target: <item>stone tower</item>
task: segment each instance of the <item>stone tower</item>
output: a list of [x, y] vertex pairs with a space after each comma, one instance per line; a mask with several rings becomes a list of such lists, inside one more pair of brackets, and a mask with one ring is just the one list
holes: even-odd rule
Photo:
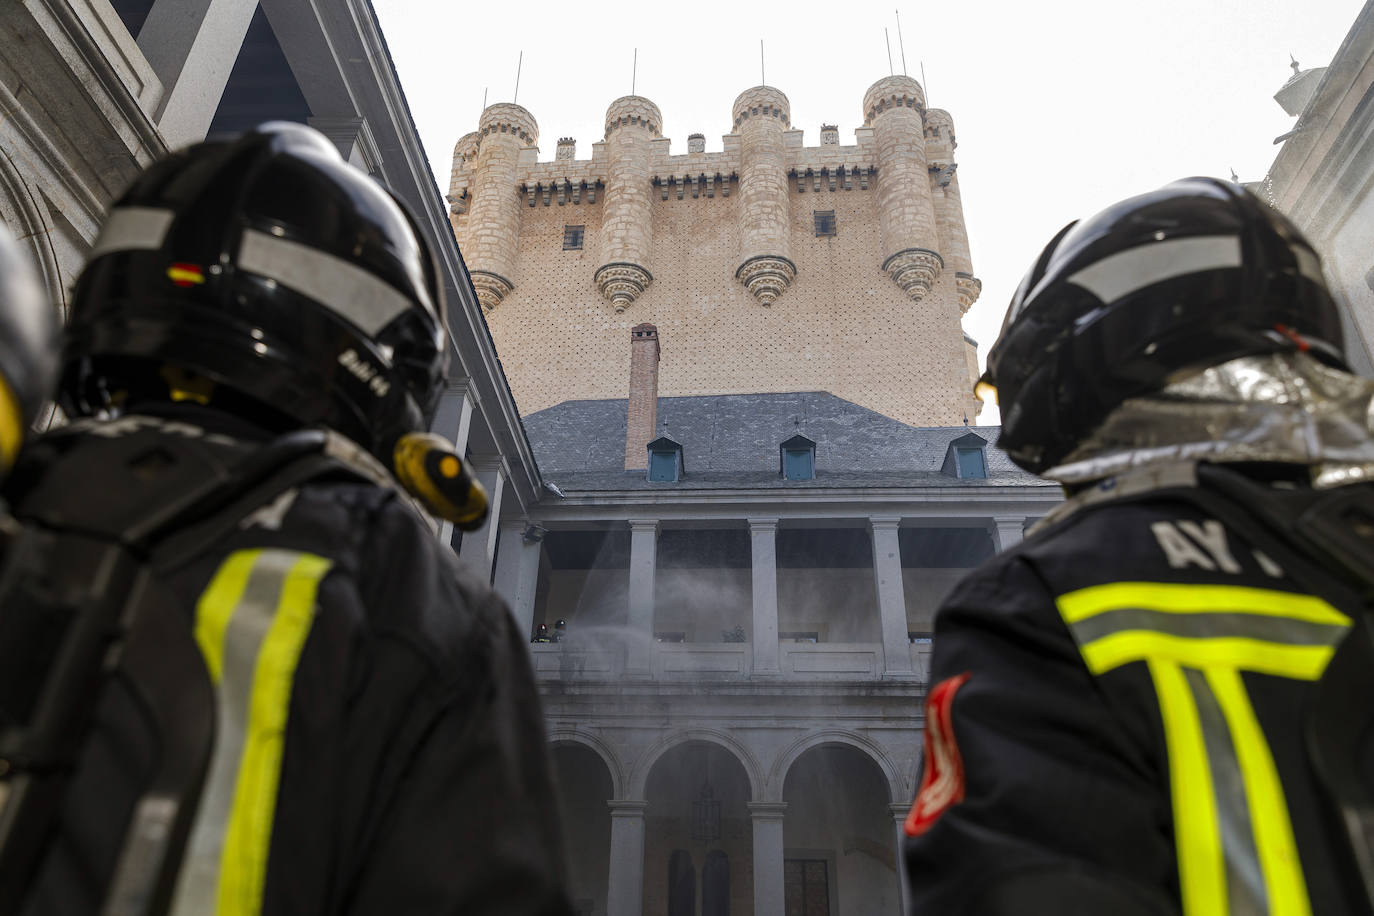
[[791, 124], [788, 96], [768, 85], [745, 89], [731, 106], [728, 130], [710, 152], [703, 132], [686, 133], [686, 147], [675, 154], [656, 104], [634, 95], [610, 103], [603, 136], [582, 159], [572, 138], [563, 138], [542, 162], [535, 119], [524, 108], [500, 103], [484, 112], [477, 132], [458, 141], [449, 194], [451, 219], [519, 406], [525, 414], [571, 399], [625, 398], [626, 338], [640, 324], [655, 325], [668, 345], [658, 371], [659, 396], [823, 390], [916, 426], [956, 425], [976, 416], [977, 345], [962, 332], [961, 317], [978, 294], [955, 169], [953, 120], [943, 111], [926, 110], [919, 84], [907, 77], [885, 77], [863, 94], [863, 121], [846, 144], [838, 123], [821, 124], [816, 146]]
[[497, 103], [484, 110], [479, 121], [477, 153], [471, 171], [469, 232], [463, 240], [462, 249], [476, 292], [484, 310], [490, 312], [512, 291], [520, 222], [519, 163], [521, 149], [537, 146], [538, 128], [534, 118], [525, 108], [512, 103]]
[[932, 184], [933, 206], [941, 252], [947, 266], [954, 271], [961, 314], [965, 314], [980, 294], [982, 285], [974, 276], [953, 151], [957, 146], [952, 117], [945, 110], [931, 109], [926, 112], [926, 147]]
[[918, 82], [906, 76], [891, 76], [874, 83], [865, 94], [863, 105], [866, 126], [874, 128], [878, 156], [877, 203], [884, 259], [883, 270], [917, 303], [930, 291], [943, 268], [930, 185], [924, 121], [924, 95]]
[[606, 260], [595, 272], [593, 280], [603, 295], [619, 313], [636, 300], [653, 279], [646, 266], [652, 243], [650, 164], [650, 141], [660, 136], [662, 117], [656, 105], [645, 97], [625, 96], [613, 102], [606, 112], [605, 139], [608, 164], [602, 222], [602, 246]]
[[737, 213], [742, 256], [735, 275], [762, 305], [771, 305], [791, 284], [797, 269], [791, 258], [789, 197], [783, 135], [790, 127], [790, 105], [785, 94], [773, 87], [759, 86], [742, 92], [733, 105], [733, 126], [740, 139], [739, 203]]

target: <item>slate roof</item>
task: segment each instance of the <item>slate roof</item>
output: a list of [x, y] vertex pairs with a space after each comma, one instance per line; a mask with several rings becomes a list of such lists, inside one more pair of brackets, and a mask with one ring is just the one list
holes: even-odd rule
[[[995, 444], [1000, 427], [978, 426], [970, 428], [987, 440], [988, 479], [960, 479], [941, 472], [950, 442], [970, 432], [966, 426], [924, 428], [911, 426], [826, 392], [803, 392], [659, 398], [657, 432], [683, 444], [686, 473], [678, 483], [647, 482], [645, 471], [623, 470], [627, 402], [623, 399], [567, 401], [523, 418], [543, 478], [567, 490], [593, 491], [667, 489], [781, 489], [917, 487], [1054, 486], [1019, 469]], [[799, 432], [816, 442], [816, 478], [811, 480], [785, 480], [778, 475], [780, 443]]]

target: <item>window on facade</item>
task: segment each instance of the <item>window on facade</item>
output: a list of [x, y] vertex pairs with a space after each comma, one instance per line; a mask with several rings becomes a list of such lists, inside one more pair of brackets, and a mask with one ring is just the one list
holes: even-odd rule
[[835, 213], [832, 209], [828, 211], [813, 211], [814, 218], [815, 234], [817, 237], [828, 236], [835, 236], [837, 233], [837, 227]]
[[830, 916], [827, 861], [821, 859], [788, 859], [784, 861], [785, 911], [789, 916]]
[[909, 644], [914, 645], [922, 645], [927, 646], [932, 644], [933, 640], [933, 634], [927, 631], [908, 631]]
[[788, 631], [779, 633], [779, 638], [780, 642], [802, 643], [809, 643], [814, 644], [819, 642], [818, 635], [818, 631]]
[[655, 633], [655, 641], [659, 643], [685, 643], [686, 639], [686, 635], [685, 631], [660, 631]]
[[957, 449], [958, 470], [960, 478], [987, 478], [987, 471], [984, 450], [980, 448], [966, 448], [962, 447]]
[[577, 250], [583, 248], [584, 232], [586, 226], [580, 225], [568, 225], [564, 227], [563, 246], [563, 250]]

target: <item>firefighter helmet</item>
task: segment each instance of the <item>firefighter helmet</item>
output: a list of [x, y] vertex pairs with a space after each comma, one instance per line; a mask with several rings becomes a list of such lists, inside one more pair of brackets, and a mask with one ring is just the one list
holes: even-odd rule
[[1070, 224], [1052, 239], [1015, 291], [999, 337], [989, 353], [979, 392], [995, 388], [1003, 419], [999, 443], [1019, 466], [1037, 473], [1057, 464], [1118, 405], [1206, 367], [1244, 356], [1301, 348], [1337, 367], [1345, 368], [1340, 320], [1312, 246], [1288, 219], [1236, 184], [1209, 178], [1189, 178], [1120, 202], [1083, 221]]
[[0, 477], [13, 461], [28, 425], [33, 422], [44, 402], [51, 394], [57, 367], [58, 328], [55, 312], [33, 263], [4, 225], [0, 223]]
[[207, 141], [171, 155], [150, 167], [112, 208], [75, 290], [61, 388], [64, 407], [88, 416], [125, 397], [152, 396], [209, 400], [273, 428], [323, 424], [357, 441], [389, 466], [397, 439], [426, 425], [442, 392], [447, 356], [441, 285], [432, 255], [415, 220], [384, 187], [344, 162], [334, 146], [318, 132], [298, 124], [268, 123], [231, 141]]

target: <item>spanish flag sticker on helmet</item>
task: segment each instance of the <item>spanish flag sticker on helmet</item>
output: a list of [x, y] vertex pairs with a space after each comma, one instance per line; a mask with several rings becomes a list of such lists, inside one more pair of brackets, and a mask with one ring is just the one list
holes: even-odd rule
[[178, 287], [185, 288], [195, 285], [200, 285], [205, 282], [204, 273], [200, 266], [193, 264], [181, 262], [173, 262], [167, 270], [167, 277]]

